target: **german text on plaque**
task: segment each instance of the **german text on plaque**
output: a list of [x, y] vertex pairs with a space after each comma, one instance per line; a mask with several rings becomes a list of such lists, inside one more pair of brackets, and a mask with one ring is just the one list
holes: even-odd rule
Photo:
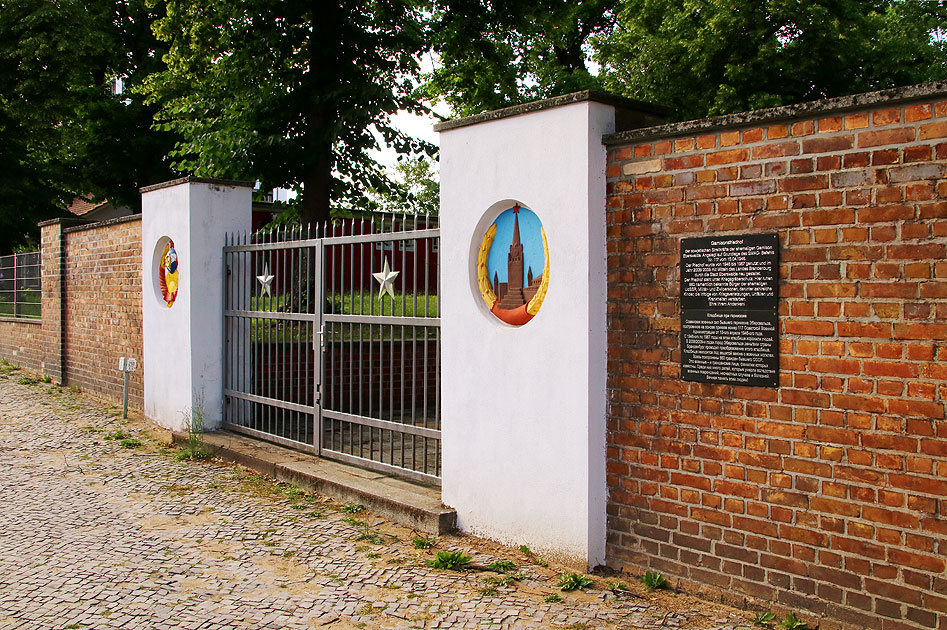
[[681, 323], [682, 357], [681, 373], [684, 380], [710, 383], [778, 387], [778, 234], [753, 234], [732, 236], [681, 239]]

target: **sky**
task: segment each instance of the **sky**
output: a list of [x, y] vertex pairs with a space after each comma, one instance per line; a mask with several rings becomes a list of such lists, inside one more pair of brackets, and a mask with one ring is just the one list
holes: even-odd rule
[[[433, 131], [433, 126], [439, 121], [433, 116], [419, 116], [406, 111], [400, 111], [391, 119], [394, 127], [413, 137], [427, 141], [439, 147], [439, 134]], [[370, 154], [382, 164], [392, 170], [397, 162], [397, 152], [388, 147], [380, 151], [370, 151]], [[439, 62], [435, 54], [429, 52], [418, 57], [421, 73], [431, 73]], [[445, 103], [439, 102], [434, 104], [427, 103], [438, 115], [445, 117], [451, 117], [450, 107]], [[380, 137], [376, 132], [376, 137]]]
[[[433, 131], [433, 126], [439, 121], [433, 116], [419, 116], [405, 111], [401, 111], [391, 118], [394, 127], [413, 137], [425, 140], [439, 146], [439, 134]], [[369, 153], [382, 164], [388, 167], [393, 168], [397, 161], [397, 152], [389, 147], [380, 151], [373, 151]], [[444, 104], [433, 107], [441, 115], [448, 116], [450, 112], [448, 107]]]

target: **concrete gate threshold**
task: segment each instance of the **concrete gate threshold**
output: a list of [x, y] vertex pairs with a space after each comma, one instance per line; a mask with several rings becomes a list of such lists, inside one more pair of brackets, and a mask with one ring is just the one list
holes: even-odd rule
[[[240, 464], [255, 471], [347, 503], [358, 503], [378, 515], [427, 534], [439, 535], [454, 530], [457, 513], [451, 508], [443, 506], [439, 489], [388, 476], [384, 474], [329, 460], [233, 433], [223, 431], [204, 433], [204, 442], [216, 457]], [[173, 432], [173, 442], [187, 443], [188, 434], [182, 432]]]

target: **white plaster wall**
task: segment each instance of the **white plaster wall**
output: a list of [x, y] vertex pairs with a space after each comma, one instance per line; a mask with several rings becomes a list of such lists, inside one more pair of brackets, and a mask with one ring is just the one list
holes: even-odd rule
[[[204, 407], [205, 429], [212, 430], [221, 422], [223, 371], [223, 254], [224, 234], [233, 231], [248, 231], [251, 227], [251, 187], [191, 181], [146, 192], [142, 199], [143, 326], [144, 402], [146, 417], [165, 427], [181, 431], [187, 428], [185, 415], [198, 406]], [[156, 261], [154, 252], [156, 244], [163, 235], [174, 240], [179, 262], [179, 290], [174, 306], [168, 308], [155, 288]]]
[[[582, 102], [451, 130], [441, 133], [441, 279], [442, 293], [443, 501], [457, 510], [460, 529], [594, 566], [605, 561], [605, 152], [600, 136], [614, 130], [614, 108], [594, 102]], [[523, 327], [508, 326], [490, 314], [477, 291], [474, 263], [484, 229], [515, 200], [534, 211], [544, 224], [550, 253], [550, 285], [539, 314]]]

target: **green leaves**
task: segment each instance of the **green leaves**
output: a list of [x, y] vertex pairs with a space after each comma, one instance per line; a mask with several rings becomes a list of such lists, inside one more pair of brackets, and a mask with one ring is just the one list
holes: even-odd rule
[[762, 4], [745, 0], [622, 0], [616, 29], [593, 39], [606, 88], [629, 96], [674, 107], [678, 119], [737, 112], [915, 83], [947, 76], [944, 44], [932, 40], [932, 32], [945, 25], [944, 16], [922, 8], [933, 6], [942, 10], [942, 2], [925, 3], [921, 0], [804, 0], [771, 0]]
[[642, 583], [648, 591], [664, 588], [667, 584], [667, 580], [660, 573], [649, 570], [640, 578]]
[[138, 186], [169, 178], [170, 170], [162, 158], [172, 143], [169, 135], [150, 129], [153, 110], [132, 93], [114, 94], [111, 82], [119, 78], [126, 88], [133, 87], [160, 62], [161, 50], [150, 31], [153, 15], [140, 0], [62, 0], [54, 3], [41, 0], [4, 0], [0, 18], [0, 163], [6, 166], [0, 174], [0, 251], [37, 237], [36, 221], [64, 214], [64, 209], [77, 195], [136, 208], [139, 203]]
[[418, 71], [416, 56], [423, 48], [420, 8], [412, 1], [385, 1], [322, 3], [294, 0], [275, 3], [263, 0], [165, 0], [168, 15], [156, 25], [157, 36], [170, 45], [166, 71], [150, 78], [143, 88], [151, 102], [163, 105], [157, 120], [183, 136], [172, 154], [177, 168], [205, 176], [260, 180], [264, 188], [279, 187], [291, 188], [303, 194], [303, 222], [328, 219], [330, 206], [343, 210], [364, 204], [366, 190], [389, 189], [393, 184], [367, 153], [378, 146], [377, 134], [406, 154], [431, 155], [435, 148], [405, 135], [391, 126], [390, 117], [400, 109], [424, 110], [423, 104], [414, 97], [411, 79]]
[[600, 88], [602, 84], [587, 68], [587, 48], [590, 37], [610, 30], [614, 21], [617, 0], [550, 0], [492, 3], [479, 0], [455, 0], [436, 3], [430, 30], [431, 46], [440, 58], [441, 65], [428, 75], [422, 92], [429, 97], [444, 97], [456, 114], [464, 116], [511, 105], [579, 90]]
[[583, 575], [575, 573], [567, 573], [560, 575], [557, 585], [562, 591], [566, 592], [586, 589], [594, 584], [595, 581]]
[[459, 571], [464, 571], [473, 558], [462, 551], [441, 551], [436, 554], [435, 559], [428, 562], [429, 566], [436, 569]]

